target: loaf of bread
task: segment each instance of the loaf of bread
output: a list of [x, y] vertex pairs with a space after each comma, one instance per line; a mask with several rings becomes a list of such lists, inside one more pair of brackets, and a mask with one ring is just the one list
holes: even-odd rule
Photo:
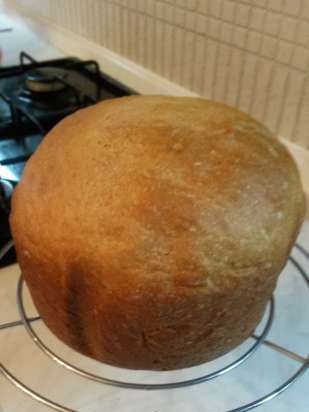
[[60, 122], [48, 135], [27, 164], [23, 177], [14, 193], [10, 221], [20, 266], [38, 311], [51, 331], [64, 342], [81, 353], [100, 361], [127, 368], [162, 370], [190, 367], [213, 359], [227, 352], [249, 337], [260, 319], [275, 287], [278, 276], [286, 261], [304, 216], [304, 197], [297, 168], [284, 146], [261, 124], [242, 112], [227, 106], [198, 98], [151, 96], [134, 96], [107, 101], [79, 111]]

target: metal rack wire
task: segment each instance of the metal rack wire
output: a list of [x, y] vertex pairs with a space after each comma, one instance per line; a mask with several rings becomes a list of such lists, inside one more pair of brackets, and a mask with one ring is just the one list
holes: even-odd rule
[[[83, 378], [103, 384], [123, 388], [139, 390], [158, 390], [175, 389], [204, 383], [224, 375], [245, 362], [262, 344], [301, 364], [297, 371], [279, 386], [267, 394], [252, 402], [241, 406], [235, 409], [226, 410], [225, 412], [246, 412], [264, 404], [279, 395], [297, 381], [306, 370], [309, 369], [309, 356], [304, 357], [281, 346], [271, 341], [265, 339], [270, 330], [275, 319], [275, 298], [272, 297], [266, 310], [267, 314], [267, 318], [264, 326], [262, 332], [258, 335], [254, 333], [251, 337], [254, 339], [254, 343], [241, 355], [236, 360], [213, 372], [187, 380], [175, 382], [159, 383], [138, 383], [114, 380], [104, 376], [94, 374], [78, 367], [61, 358], [48, 347], [37, 334], [32, 326], [33, 322], [40, 320], [40, 316], [30, 317], [27, 315], [23, 299], [23, 279], [21, 274], [17, 286], [17, 305], [20, 317], [18, 320], [0, 325], [0, 331], [6, 329], [17, 326], [23, 325], [31, 339], [42, 352], [60, 366]], [[56, 411], [61, 412], [79, 412], [45, 397], [39, 393], [33, 390], [15, 376], [0, 361], [0, 372], [17, 388], [35, 400]], [[309, 289], [309, 277], [300, 263], [290, 255], [289, 259]], [[0, 260], [14, 246], [11, 240], [0, 252]], [[301, 245], [297, 244], [295, 246], [302, 255], [309, 261], [309, 252], [304, 249]]]

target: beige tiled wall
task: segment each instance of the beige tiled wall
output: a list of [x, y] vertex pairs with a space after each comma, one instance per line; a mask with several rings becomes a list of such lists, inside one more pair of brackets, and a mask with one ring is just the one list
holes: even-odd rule
[[251, 113], [265, 123], [276, 133], [309, 149], [309, 0], [104, 0], [14, 0], [27, 11], [49, 20], [108, 48], [126, 57], [160, 75], [201, 95], [231, 104]]

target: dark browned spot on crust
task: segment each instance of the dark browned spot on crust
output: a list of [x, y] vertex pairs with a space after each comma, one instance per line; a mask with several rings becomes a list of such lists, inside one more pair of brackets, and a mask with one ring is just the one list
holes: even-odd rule
[[[87, 282], [86, 284], [87, 275], [78, 264], [73, 264], [71, 270], [67, 278], [66, 291], [66, 298], [65, 302], [66, 306], [66, 311], [68, 323], [68, 334], [72, 341], [72, 345], [79, 350], [84, 353], [91, 355], [91, 351], [87, 341], [85, 313], [84, 309], [86, 304], [87, 290]], [[87, 320], [91, 322], [91, 319]]]

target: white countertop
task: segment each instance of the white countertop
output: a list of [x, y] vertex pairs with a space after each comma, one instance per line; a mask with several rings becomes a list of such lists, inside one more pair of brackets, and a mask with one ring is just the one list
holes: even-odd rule
[[45, 60], [64, 56], [63, 53], [41, 38], [33, 32], [20, 20], [1, 12], [1, 5], [0, 8], [0, 49], [2, 53], [1, 66], [8, 66], [18, 64], [20, 51], [25, 51], [38, 60]]
[[[115, 411], [122, 412], [221, 412], [251, 401], [271, 391], [295, 371], [299, 364], [264, 346], [243, 365], [229, 374], [214, 381], [188, 388], [156, 392], [136, 391], [116, 388], [86, 381], [56, 366], [37, 349], [21, 325], [14, 328], [0, 331], [0, 361], [25, 383], [55, 400], [83, 412]], [[279, 344], [304, 356], [308, 356], [309, 340], [309, 323], [308, 290], [290, 262], [282, 274], [276, 293], [277, 306], [275, 322], [268, 338]], [[211, 370], [218, 365], [236, 357], [252, 340], [246, 343], [220, 361], [183, 371], [158, 373], [127, 371], [102, 365], [76, 354], [54, 338], [40, 321], [35, 327], [45, 341], [59, 354], [78, 365], [113, 378], [134, 380], [139, 382], [150, 381], [169, 381], [192, 377]], [[0, 13], [0, 47], [3, 51], [3, 64], [10, 65], [17, 63], [20, 50], [25, 50], [39, 60], [60, 57], [62, 53], [38, 37], [19, 21]], [[256, 410], [263, 412], [309, 412], [309, 375], [308, 370], [300, 381], [278, 398]], [[0, 271], [0, 324], [18, 319], [15, 298], [16, 284], [19, 272], [18, 266], [14, 265]], [[37, 403], [17, 390], [0, 375], [0, 412], [42, 412], [50, 410]], [[309, 250], [309, 223], [306, 221], [298, 241]], [[292, 255], [308, 268], [308, 264], [298, 251], [294, 250]], [[26, 298], [29, 316], [36, 312]], [[13, 28], [13, 31], [1, 32], [1, 28]]]

